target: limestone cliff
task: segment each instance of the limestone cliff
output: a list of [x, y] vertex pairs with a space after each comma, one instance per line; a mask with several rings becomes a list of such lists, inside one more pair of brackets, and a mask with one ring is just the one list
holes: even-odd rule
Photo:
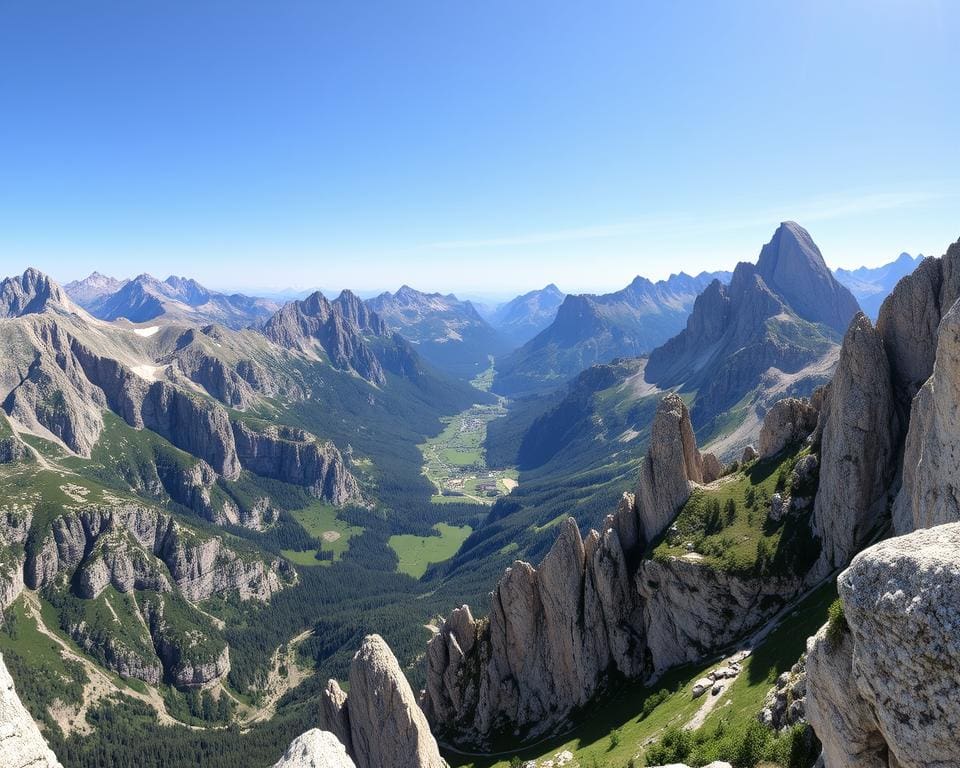
[[894, 524], [897, 532], [902, 533], [943, 523], [960, 521], [960, 456], [957, 451], [957, 443], [960, 436], [960, 304], [955, 304], [940, 322], [933, 374], [921, 388], [913, 401], [903, 463], [903, 482], [894, 507]]
[[815, 504], [814, 522], [822, 543], [824, 568], [828, 570], [845, 565], [868, 540], [885, 518], [889, 497], [889, 487], [895, 476], [899, 427], [895, 411], [889, 364], [881, 336], [865, 316], [860, 312], [852, 322], [844, 339], [837, 371], [826, 392], [821, 420], [820, 484]]
[[678, 509], [690, 495], [691, 483], [703, 483], [703, 460], [697, 447], [687, 406], [677, 394], [670, 394], [663, 398], [654, 417], [647, 455], [641, 467], [636, 500], [640, 515], [640, 532], [645, 541], [650, 542], [668, 526]]
[[960, 627], [960, 524], [948, 524], [885, 541], [859, 554], [838, 581], [845, 622], [823, 628], [808, 644], [806, 709], [808, 717], [823, 745], [825, 764], [831, 768], [946, 768], [960, 764], [960, 747], [954, 735], [960, 724], [960, 709], [955, 691], [960, 687]]
[[0, 656], [0, 764], [6, 768], [63, 768], [47, 745], [37, 726], [17, 696], [13, 681]]

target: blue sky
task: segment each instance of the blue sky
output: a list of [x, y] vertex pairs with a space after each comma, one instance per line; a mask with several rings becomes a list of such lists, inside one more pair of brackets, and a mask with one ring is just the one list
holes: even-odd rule
[[883, 263], [903, 250], [939, 254], [960, 235], [960, 73], [955, 54], [960, 3], [924, 1], [681, 3], [523, 1], [454, 2], [180, 1], [0, 1], [0, 262], [6, 275], [33, 264], [65, 281], [95, 270], [119, 275], [183, 273], [220, 288], [395, 288], [404, 282], [426, 289], [507, 293], [555, 282], [569, 291], [622, 288], [636, 273], [658, 278], [675, 271], [725, 268], [755, 257], [780, 220], [792, 217], [809, 228], [832, 267]]

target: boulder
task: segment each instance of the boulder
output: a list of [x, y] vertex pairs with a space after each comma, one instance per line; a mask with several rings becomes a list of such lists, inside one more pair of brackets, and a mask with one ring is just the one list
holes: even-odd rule
[[740, 460], [741, 464], [746, 464], [755, 460], [759, 457], [759, 455], [756, 449], [753, 445], [747, 445], [742, 452]]
[[786, 398], [777, 402], [765, 415], [759, 437], [759, 458], [772, 457], [787, 447], [805, 440], [816, 429], [819, 413], [809, 399]]
[[960, 686], [960, 524], [954, 523], [926, 529], [879, 543], [859, 554], [837, 581], [847, 627], [830, 631], [826, 626], [808, 643], [806, 711], [808, 719], [823, 744], [825, 763], [832, 768], [946, 768], [960, 764], [960, 745], [954, 735], [960, 726], [960, 699], [955, 695]]

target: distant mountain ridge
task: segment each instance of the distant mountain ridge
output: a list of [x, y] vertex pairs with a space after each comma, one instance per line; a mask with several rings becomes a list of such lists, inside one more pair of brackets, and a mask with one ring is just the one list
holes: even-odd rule
[[226, 294], [208, 289], [195, 280], [171, 275], [164, 282], [148, 274], [142, 274], [130, 280], [122, 281], [95, 272], [83, 280], [68, 283], [64, 289], [78, 304], [100, 319], [111, 321], [123, 318], [135, 323], [145, 322], [163, 317], [199, 323], [217, 322], [235, 329], [261, 323], [273, 314], [281, 305], [272, 300], [238, 294]]
[[506, 352], [510, 345], [478, 312], [470, 301], [461, 301], [453, 294], [425, 293], [405, 285], [394, 293], [385, 292], [364, 302], [387, 324], [416, 346], [420, 354], [437, 368], [460, 378], [470, 379], [489, 367], [489, 358]]
[[645, 354], [680, 331], [698, 294], [713, 281], [730, 279], [727, 272], [701, 273], [693, 277], [682, 272], [655, 283], [638, 275], [625, 289], [608, 294], [598, 295], [588, 294], [566, 295], [552, 323], [535, 337], [498, 364], [494, 390], [502, 394], [517, 395], [541, 391], [558, 386], [592, 365], [607, 362], [619, 357], [633, 357]]
[[924, 258], [922, 254], [914, 257], [904, 251], [896, 260], [874, 268], [864, 266], [854, 270], [837, 269], [833, 272], [837, 280], [848, 288], [857, 299], [862, 309], [873, 320], [877, 319], [882, 301], [891, 293], [899, 280], [907, 275], [911, 274]]
[[497, 307], [488, 318], [490, 324], [515, 346], [521, 346], [547, 327], [554, 319], [566, 295], [555, 284], [551, 283], [541, 289], [527, 292]]

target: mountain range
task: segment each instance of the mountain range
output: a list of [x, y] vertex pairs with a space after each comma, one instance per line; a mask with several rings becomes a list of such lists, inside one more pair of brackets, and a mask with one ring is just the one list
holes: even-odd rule
[[147, 274], [142, 274], [130, 280], [119, 281], [94, 272], [85, 279], [65, 284], [64, 289], [77, 303], [98, 318], [109, 321], [125, 319], [133, 323], [139, 323], [165, 317], [196, 323], [218, 323], [237, 329], [262, 322], [273, 314], [280, 306], [275, 301], [238, 294], [225, 294], [210, 290], [191, 279], [173, 276], [161, 281]]
[[[940, 259], [925, 259], [890, 292], [874, 326], [828, 268], [808, 231], [784, 221], [753, 263], [739, 263], [731, 275], [675, 276], [673, 293], [638, 279], [627, 290], [602, 297], [565, 297], [544, 333], [576, 327], [562, 308], [582, 306], [598, 350], [646, 309], [681, 308], [682, 281], [705, 280], [678, 333], [646, 354], [602, 358], [551, 389], [506, 403], [468, 384], [467, 357], [430, 362], [422, 341], [479, 315], [470, 303], [406, 289], [366, 302], [347, 290], [331, 300], [317, 291], [239, 329], [213, 321], [197, 284], [175, 278], [163, 284], [177, 295], [144, 321], [98, 318], [83, 307], [128, 288], [96, 274], [69, 293], [36, 269], [0, 282], [0, 347], [8, 364], [0, 376], [0, 600], [5, 610], [0, 636], [0, 763], [58, 766], [47, 745], [71, 768], [122, 765], [136, 742], [144, 766], [311, 765], [441, 768], [475, 761], [452, 749], [528, 756], [536, 765], [724, 760], [810, 767], [822, 747], [829, 766], [858, 767], [860, 733], [903, 766], [952, 761], [951, 747], [926, 726], [925, 712], [955, 713], [925, 680], [957, 673], [940, 620], [957, 551], [951, 490], [960, 475], [951, 452], [960, 432], [953, 413], [960, 243]], [[487, 327], [544, 323], [560, 293], [551, 287], [519, 298]], [[437, 495], [426, 447], [443, 467], [465, 466], [471, 495]], [[485, 503], [479, 485], [499, 467], [512, 469], [508, 491]], [[853, 561], [839, 581], [842, 608], [831, 608], [833, 576]]]
[[491, 325], [505, 337], [512, 347], [518, 347], [527, 342], [552, 323], [565, 297], [564, 293], [552, 283], [543, 288], [525, 293], [495, 308], [488, 318]]
[[607, 362], [618, 357], [634, 357], [645, 354], [680, 331], [698, 294], [715, 279], [727, 280], [729, 273], [703, 273], [694, 277], [681, 273], [656, 283], [639, 276], [624, 289], [608, 294], [566, 295], [552, 323], [528, 342], [498, 362], [493, 390], [505, 395], [516, 396], [538, 392], [557, 387], [593, 364]]
[[424, 293], [405, 285], [394, 293], [385, 292], [366, 301], [367, 305], [415, 346], [423, 357], [441, 370], [469, 380], [484, 372], [491, 364], [491, 356], [497, 357], [507, 351], [510, 343], [481, 317], [470, 301], [460, 301], [454, 294]]

